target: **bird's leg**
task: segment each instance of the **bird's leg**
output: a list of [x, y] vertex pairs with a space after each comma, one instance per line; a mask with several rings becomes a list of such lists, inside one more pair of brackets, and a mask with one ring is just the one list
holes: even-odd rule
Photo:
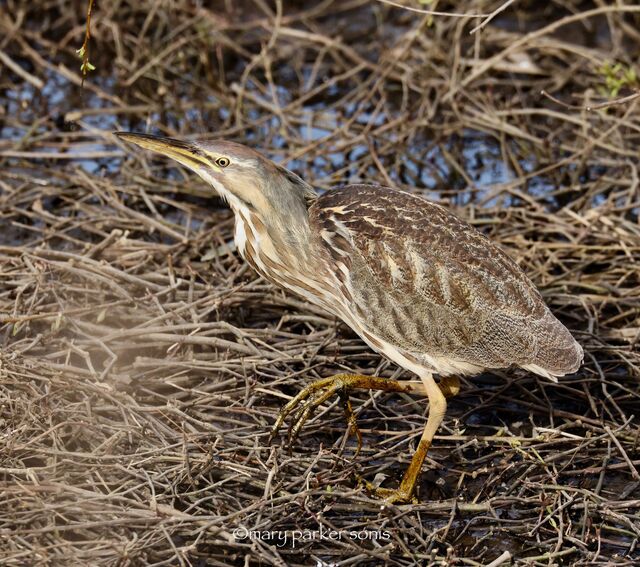
[[358, 426], [356, 418], [352, 408], [348, 392], [344, 389], [339, 391], [339, 396], [342, 402], [345, 415], [349, 429], [349, 432], [357, 437], [357, 442], [356, 457], [359, 453], [362, 446], [362, 436]]
[[325, 401], [335, 394], [339, 394], [343, 401], [343, 407], [352, 431], [356, 431], [357, 427], [351, 405], [348, 399], [348, 390], [356, 388], [420, 394], [425, 396], [424, 384], [419, 381], [401, 381], [371, 376], [342, 373], [315, 381], [300, 392], [282, 408], [272, 429], [269, 441], [270, 443], [288, 416], [295, 411], [294, 417], [289, 430], [289, 443], [293, 441], [306, 421], [314, 410]]
[[[305, 388], [282, 408], [272, 429], [268, 442], [271, 442], [288, 416], [295, 411], [288, 437], [290, 445], [314, 410], [336, 393], [342, 400], [345, 413], [350, 430], [358, 439], [358, 453], [361, 447], [361, 437], [348, 395], [348, 390], [356, 388], [409, 393], [429, 396], [429, 391], [424, 380], [420, 381], [401, 381], [371, 376], [351, 374], [338, 374], [331, 377], [321, 379], [314, 382]], [[442, 380], [440, 387], [430, 378], [441, 397], [449, 397], [457, 394], [459, 390], [459, 379], [451, 377]]]
[[405, 472], [399, 487], [395, 489], [388, 489], [375, 487], [366, 481], [365, 486], [376, 495], [391, 503], [396, 502], [407, 502], [412, 500], [415, 485], [433, 438], [445, 415], [447, 404], [444, 392], [434, 380], [431, 374], [427, 374], [421, 377], [429, 402], [429, 411], [428, 420], [416, 450], [409, 466]]

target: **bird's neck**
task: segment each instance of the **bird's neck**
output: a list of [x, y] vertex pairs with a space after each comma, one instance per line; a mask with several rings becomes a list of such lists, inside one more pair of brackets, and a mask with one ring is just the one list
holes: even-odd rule
[[235, 218], [235, 238], [237, 247], [241, 255], [250, 262], [255, 253], [266, 255], [273, 261], [281, 262], [285, 261], [290, 264], [307, 261], [306, 256], [314, 250], [315, 245], [311, 237], [311, 232], [307, 215], [294, 221], [292, 219], [273, 215], [267, 220], [255, 211], [243, 206], [235, 206], [231, 205]]
[[235, 214], [235, 240], [237, 248], [242, 257], [261, 275], [276, 285], [290, 289], [304, 295], [302, 291], [318, 276], [317, 271], [318, 245], [312, 235], [306, 211], [304, 217], [297, 216], [294, 223], [291, 218], [278, 218], [270, 215], [269, 222], [255, 212], [245, 207], [238, 208], [231, 206]]

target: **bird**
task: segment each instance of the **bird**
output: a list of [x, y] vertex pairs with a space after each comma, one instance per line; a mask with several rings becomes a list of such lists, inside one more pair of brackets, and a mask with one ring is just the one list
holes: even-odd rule
[[584, 351], [566, 327], [551, 312], [536, 287], [514, 260], [488, 237], [442, 205], [428, 200], [417, 193], [375, 184], [350, 184], [318, 192], [304, 179], [250, 147], [226, 139], [197, 141], [127, 132], [113, 132], [121, 139], [175, 160], [204, 179], [230, 207], [235, 217], [234, 237], [239, 254], [266, 280], [299, 296], [345, 322], [372, 349], [419, 379], [399, 380], [344, 372], [318, 380], [305, 387], [280, 410], [271, 432], [270, 441], [290, 415], [289, 440], [290, 444], [316, 408], [335, 395], [341, 398], [350, 432], [357, 434], [359, 451], [362, 440], [349, 399], [349, 391], [359, 389], [409, 393], [426, 396], [428, 403], [427, 421], [407, 470], [396, 488], [380, 487], [362, 479], [369, 493], [390, 503], [416, 502], [415, 487], [428, 451], [444, 417], [448, 399], [460, 391], [460, 376], [472, 376], [486, 371], [518, 367], [553, 381], [580, 369]]

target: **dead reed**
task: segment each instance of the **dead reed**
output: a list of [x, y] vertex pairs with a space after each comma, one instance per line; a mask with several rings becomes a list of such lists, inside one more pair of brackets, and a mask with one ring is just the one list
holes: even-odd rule
[[[7, 0], [0, 18], [0, 564], [5, 565], [521, 565], [634, 565], [640, 560], [639, 355], [640, 318], [639, 109], [640, 7], [632, 2], [467, 2], [464, 17], [438, 16], [368, 0], [276, 2], [101, 1], [94, 6], [90, 59], [95, 68], [81, 89], [80, 61], [74, 52], [83, 41], [86, 2]], [[257, 277], [235, 254], [232, 217], [196, 178], [146, 154], [130, 155], [109, 133], [115, 129], [147, 129], [171, 135], [225, 136], [257, 147], [323, 188], [351, 180], [383, 181], [445, 202], [505, 247], [520, 263], [585, 348], [585, 366], [556, 386], [519, 371], [488, 373], [466, 383], [450, 409], [421, 480], [419, 505], [383, 506], [355, 486], [353, 472], [391, 484], [396, 482], [422, 429], [426, 411], [424, 400], [378, 393], [353, 400], [365, 439], [362, 453], [355, 458], [339, 406], [328, 406], [305, 429], [291, 451], [264, 443], [279, 407], [310, 381], [342, 369], [391, 377], [399, 373], [337, 321]], [[397, 1], [420, 10], [459, 12], [461, 3]]]

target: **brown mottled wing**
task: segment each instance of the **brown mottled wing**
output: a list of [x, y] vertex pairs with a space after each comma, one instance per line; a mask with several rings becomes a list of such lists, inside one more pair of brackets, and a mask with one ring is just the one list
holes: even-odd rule
[[576, 369], [582, 354], [580, 348], [563, 325], [551, 314], [533, 284], [515, 263], [486, 237], [442, 207], [417, 196], [380, 186], [351, 185], [328, 192], [319, 198], [309, 210], [312, 227], [316, 229], [348, 293], [350, 308], [363, 329], [404, 352], [444, 358], [485, 368], [505, 367], [514, 364], [526, 366], [543, 375], [561, 375]]

